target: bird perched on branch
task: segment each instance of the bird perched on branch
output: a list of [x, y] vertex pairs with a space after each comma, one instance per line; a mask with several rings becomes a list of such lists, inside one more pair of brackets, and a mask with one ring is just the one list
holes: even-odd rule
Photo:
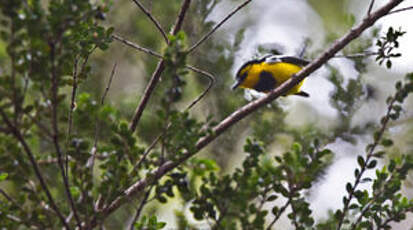
[[[267, 55], [262, 58], [249, 61], [242, 65], [238, 71], [236, 77], [236, 81], [231, 88], [234, 90], [239, 87], [242, 88], [253, 89], [257, 91], [266, 93], [277, 87], [285, 81], [291, 78], [296, 73], [300, 71], [303, 67], [309, 63], [309, 62], [303, 59], [292, 56]], [[309, 97], [309, 93], [299, 90], [303, 83], [301, 82], [292, 88], [286, 95], [296, 95], [305, 97]]]

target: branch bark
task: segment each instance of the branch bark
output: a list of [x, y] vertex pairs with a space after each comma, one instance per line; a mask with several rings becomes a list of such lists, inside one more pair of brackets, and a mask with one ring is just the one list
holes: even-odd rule
[[[143, 96], [137, 108], [136, 108], [134, 116], [130, 124], [129, 129], [133, 132], [135, 131], [143, 112], [145, 109], [154, 89], [159, 81], [160, 77], [163, 72], [165, 68], [165, 63], [163, 59], [161, 59], [158, 63], [157, 67], [152, 76], [151, 79], [146, 88]], [[190, 4], [191, 0], [186, 0], [181, 4], [181, 9], [176, 21], [175, 25], [172, 30], [171, 34], [174, 35], [181, 29], [183, 21]]]
[[160, 24], [146, 8], [137, 0], [132, 0], [140, 9], [141, 11], [147, 15], [149, 19], [153, 22], [155, 26], [160, 32], [166, 43], [170, 43], [169, 42], [168, 38], [165, 32]]
[[57, 206], [44, 179], [32, 152], [30, 148], [26, 142], [24, 138], [18, 129], [12, 123], [8, 118], [5, 112], [0, 107], [0, 114], [3, 120], [3, 121], [8, 127], [18, 141], [19, 141], [27, 155], [32, 166], [36, 176], [39, 181], [43, 191], [45, 192], [46, 196], [47, 197], [51, 207], [58, 217], [66, 229], [70, 229], [70, 227], [66, 221], [63, 215]]
[[248, 0], [246, 1], [237, 7], [231, 12], [222, 20], [210, 31], [206, 34], [197, 42], [192, 46], [189, 48], [187, 52], [190, 53], [192, 52], [205, 41], [210, 38], [211, 35], [229, 19], [239, 11], [251, 2], [253, 0]]
[[80, 230], [81, 228], [81, 221], [79, 217], [70, 191], [70, 187], [67, 175], [65, 172], [65, 164], [63, 160], [63, 156], [62, 152], [60, 148], [59, 139], [58, 114], [58, 106], [59, 104], [58, 99], [59, 81], [58, 76], [56, 71], [55, 60], [56, 50], [55, 43], [51, 42], [49, 43], [51, 51], [50, 55], [51, 69], [51, 78], [52, 84], [51, 91], [52, 99], [51, 97], [52, 105], [52, 119], [53, 139], [53, 143], [55, 147], [56, 153], [61, 174], [64, 185], [66, 195], [68, 199], [69, 205], [70, 205], [77, 223]]

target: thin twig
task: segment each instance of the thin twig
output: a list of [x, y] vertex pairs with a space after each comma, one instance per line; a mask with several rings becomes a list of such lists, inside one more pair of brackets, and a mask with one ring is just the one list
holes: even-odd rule
[[165, 63], [163, 59], [159, 61], [155, 71], [154, 72], [146, 88], [137, 108], [136, 109], [133, 117], [131, 122], [129, 128], [133, 133], [136, 129], [138, 124], [144, 110], [150, 98], [152, 93], [156, 86], [159, 81], [161, 75], [164, 70], [165, 66]]
[[0, 126], [0, 132], [1, 132], [5, 134], [9, 134], [10, 132], [7, 128]]
[[184, 0], [184, 1], [181, 6], [180, 11], [177, 18], [176, 17], [176, 21], [172, 30], [171, 33], [173, 35], [177, 34], [178, 32], [181, 28], [187, 11], [190, 5], [191, 1], [192, 0]]
[[81, 221], [79, 217], [70, 191], [70, 187], [67, 175], [65, 172], [65, 164], [62, 157], [63, 157], [59, 142], [58, 114], [58, 93], [59, 81], [58, 76], [56, 70], [55, 62], [56, 48], [54, 43], [49, 43], [51, 51], [50, 56], [51, 68], [51, 77], [52, 85], [51, 89], [52, 99], [52, 121], [53, 137], [53, 141], [57, 156], [59, 166], [61, 174], [64, 184], [65, 192], [74, 215], [79, 229], [81, 229]]
[[[209, 84], [207, 88], [193, 101], [186, 107], [185, 111], [189, 111], [191, 109], [207, 94], [214, 84], [215, 83], [215, 79], [213, 75], [203, 70], [201, 70], [195, 67], [187, 65], [186, 68], [187, 68], [193, 71], [201, 74], [205, 76], [209, 79]], [[145, 151], [141, 158], [131, 171], [132, 172], [138, 169], [146, 158], [147, 156], [154, 147], [158, 142], [164, 135], [165, 134], [159, 134], [155, 139]], [[171, 123], [170, 122], [166, 128], [167, 131], [171, 125]]]
[[2, 189], [0, 187], [0, 194], [1, 194], [10, 202], [15, 206], [19, 208], [21, 210], [23, 210], [21, 206], [11, 197]]
[[[387, 229], [389, 228], [385, 228], [389, 223], [398, 219], [401, 219], [397, 216], [401, 214], [403, 210], [399, 210], [394, 216], [392, 216], [384, 221], [383, 220], [382, 224], [378, 225], [376, 229], [379, 230], [383, 228]], [[410, 207], [406, 209], [406, 212], [413, 212], [413, 207]]]
[[[110, 204], [99, 213], [99, 219], [104, 218], [116, 210], [126, 202], [136, 193], [146, 188], [150, 181], [159, 179], [194, 155], [239, 121], [258, 109], [266, 105], [287, 92], [310, 74], [318, 69], [353, 40], [360, 36], [361, 33], [370, 27], [379, 19], [388, 13], [392, 9], [402, 2], [404, 0], [390, 0], [387, 4], [375, 11], [367, 18], [362, 21], [359, 25], [355, 27], [338, 40], [334, 42], [334, 44], [309, 64], [293, 77], [282, 84], [263, 97], [251, 102], [234, 112], [213, 128], [211, 133], [203, 137], [196, 143], [196, 147], [193, 151], [184, 153], [181, 158], [173, 162], [169, 160], [152, 173], [150, 178], [145, 178], [138, 181], [129, 187]], [[98, 220], [96, 217], [91, 224], [94, 226], [98, 225]]]
[[68, 119], [68, 139], [70, 140], [72, 129], [72, 124], [73, 112], [76, 106], [76, 101], [75, 103], [76, 97], [76, 93], [78, 85], [77, 84], [77, 80], [78, 75], [77, 73], [78, 65], [78, 61], [77, 57], [74, 61], [72, 80], [73, 80], [72, 87], [71, 101]]
[[273, 220], [266, 229], [269, 230], [271, 230], [272, 226], [276, 223], [281, 216], [289, 205], [290, 205], [291, 201], [291, 199], [288, 199], [288, 200], [281, 208], [277, 213], [277, 214], [274, 218]]
[[148, 191], [145, 193], [144, 197], [140, 203], [138, 208], [137, 209], [136, 213], [132, 221], [130, 226], [130, 230], [134, 230], [134, 224], [138, 219], [139, 218], [145, 204], [147, 204], [148, 199], [154, 185], [155, 184], [152, 184]]
[[[145, 109], [154, 89], [159, 81], [160, 77], [163, 72], [165, 68], [165, 63], [163, 59], [161, 59], [158, 63], [157, 67], [153, 73], [151, 78], [146, 88], [143, 96], [141, 99], [139, 104], [136, 109], [133, 117], [130, 123], [129, 129], [133, 132], [135, 131], [143, 112]], [[172, 32], [172, 35], [174, 35], [180, 30], [182, 25], [182, 21], [184, 20], [187, 10], [189, 7], [190, 0], [185, 0], [182, 4], [180, 12], [177, 18], [176, 23]]]
[[13, 134], [23, 147], [31, 163], [36, 176], [39, 181], [43, 191], [45, 192], [46, 196], [47, 197], [51, 207], [56, 214], [59, 218], [62, 223], [66, 228], [66, 229], [70, 229], [70, 227], [67, 222], [66, 222], [64, 217], [57, 206], [51, 194], [39, 168], [32, 152], [30, 148], [21, 134], [18, 128], [13, 125], [1, 107], [0, 109], [0, 114], [2, 117], [3, 121], [8, 127]]
[[[76, 97], [76, 93], [78, 85], [77, 79], [78, 75], [77, 71], [78, 67], [78, 58], [75, 58], [74, 62], [72, 80], [73, 80], [72, 87], [71, 101], [68, 118], [68, 122], [67, 141], [67, 146], [69, 146], [69, 143], [71, 139], [72, 128], [73, 124], [73, 112], [76, 106], [76, 101], [75, 103]], [[65, 170], [66, 168], [65, 174], [68, 175], [68, 153], [65, 153]]]
[[365, 161], [364, 165], [360, 168], [360, 172], [357, 176], [355, 180], [354, 184], [349, 192], [349, 194], [347, 198], [346, 196], [347, 201], [344, 205], [338, 224], [336, 229], [339, 230], [341, 229], [343, 223], [350, 206], [351, 202], [353, 198], [357, 187], [361, 181], [365, 171], [366, 171], [371, 158], [373, 157], [374, 153], [374, 152], [380, 141], [384, 132], [385, 131], [390, 118], [390, 114], [393, 108], [393, 104], [396, 102], [396, 98], [394, 97], [390, 102], [380, 130], [379, 129], [378, 135], [375, 139], [374, 143], [372, 145], [368, 150]]
[[149, 19], [153, 22], [155, 26], [160, 32], [166, 43], [169, 43], [169, 40], [167, 36], [165, 31], [162, 28], [160, 24], [146, 8], [137, 0], [132, 0], [140, 9], [141, 11], [147, 15]]
[[101, 99], [101, 105], [104, 105], [104, 102], [107, 95], [111, 86], [113, 78], [115, 74], [117, 67], [117, 62], [115, 62], [113, 66], [109, 80]]
[[[87, 166], [88, 167], [92, 169], [92, 176], [93, 174], [93, 170], [94, 162], [96, 157], [97, 149], [98, 138], [100, 122], [100, 121], [97, 115], [96, 117], [95, 134], [94, 140], [94, 144], [91, 151], [91, 155], [92, 155], [88, 161]], [[104, 105], [104, 101], [109, 90], [114, 76], [116, 71], [117, 65], [116, 61], [113, 66], [109, 80], [101, 99], [100, 103], [100, 107]]]
[[411, 10], [413, 9], [413, 6], [409, 6], [411, 7], [407, 7], [399, 9], [392, 11], [391, 11], [386, 15], [388, 15], [401, 12]]
[[334, 58], [364, 58], [364, 57], [377, 55], [380, 53], [378, 52], [367, 51], [367, 52], [351, 54], [346, 54], [348, 55], [342, 54], [338, 54], [333, 57]]
[[155, 139], [145, 151], [141, 158], [138, 162], [134, 167], [131, 172], [132, 172], [140, 168], [141, 164], [143, 163], [147, 156], [150, 152], [155, 146], [158, 142], [163, 136], [163, 134], [159, 134], [161, 135], [158, 135]]
[[156, 57], [162, 59], [163, 59], [163, 56], [160, 54], [147, 48], [142, 47], [138, 45], [137, 44], [123, 38], [117, 35], [112, 35], [112, 38], [122, 43], [139, 51], [141, 51]]
[[197, 68], [193, 66], [186, 65], [185, 68], [189, 69], [195, 72], [207, 77], [209, 80], [208, 86], [194, 101], [189, 104], [185, 110], [186, 111], [190, 110], [193, 106], [197, 104], [210, 90], [214, 84], [215, 82], [215, 77], [211, 74], [210, 73], [203, 70]]
[[236, 8], [231, 12], [222, 20], [210, 31], [206, 34], [197, 42], [192, 46], [189, 48], [187, 52], [190, 53], [205, 41], [220, 27], [229, 19], [235, 14], [243, 8], [253, 0], [247, 0]]
[[371, 0], [369, 6], [367, 14], [369, 16], [371, 13], [375, 0]]
[[[207, 88], [185, 109], [186, 111], [190, 109], [204, 97], [209, 91], [212, 87], [215, 82], [215, 77], [210, 73], [206, 71], [190, 65], [187, 65], [184, 67], [190, 70], [201, 74], [205, 76], [209, 79], [209, 84]], [[113, 38], [121, 42], [126, 45], [135, 49], [146, 53], [161, 59], [163, 59], [162, 55], [156, 52], [146, 48], [140, 46], [117, 35], [112, 35]]]

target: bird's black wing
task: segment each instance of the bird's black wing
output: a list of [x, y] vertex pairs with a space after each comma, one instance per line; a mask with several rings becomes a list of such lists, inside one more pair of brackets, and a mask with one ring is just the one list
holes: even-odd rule
[[275, 63], [282, 62], [289, 63], [300, 66], [304, 66], [310, 63], [309, 62], [309, 61], [296, 57], [292, 56], [280, 56], [274, 55], [272, 56], [268, 56], [265, 61], [268, 63]]

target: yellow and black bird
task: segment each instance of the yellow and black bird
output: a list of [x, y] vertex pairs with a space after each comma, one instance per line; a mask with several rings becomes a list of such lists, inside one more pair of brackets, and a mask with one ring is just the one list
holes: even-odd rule
[[[232, 87], [233, 90], [239, 87], [244, 88], [253, 89], [257, 91], [266, 93], [277, 87], [285, 81], [291, 78], [296, 73], [300, 71], [303, 67], [309, 63], [308, 61], [303, 59], [292, 56], [267, 55], [259, 59], [255, 59], [247, 62], [241, 66], [237, 73], [235, 82]], [[305, 97], [309, 97], [309, 93], [299, 90], [303, 83], [301, 82], [286, 93], [286, 95], [296, 95]]]

